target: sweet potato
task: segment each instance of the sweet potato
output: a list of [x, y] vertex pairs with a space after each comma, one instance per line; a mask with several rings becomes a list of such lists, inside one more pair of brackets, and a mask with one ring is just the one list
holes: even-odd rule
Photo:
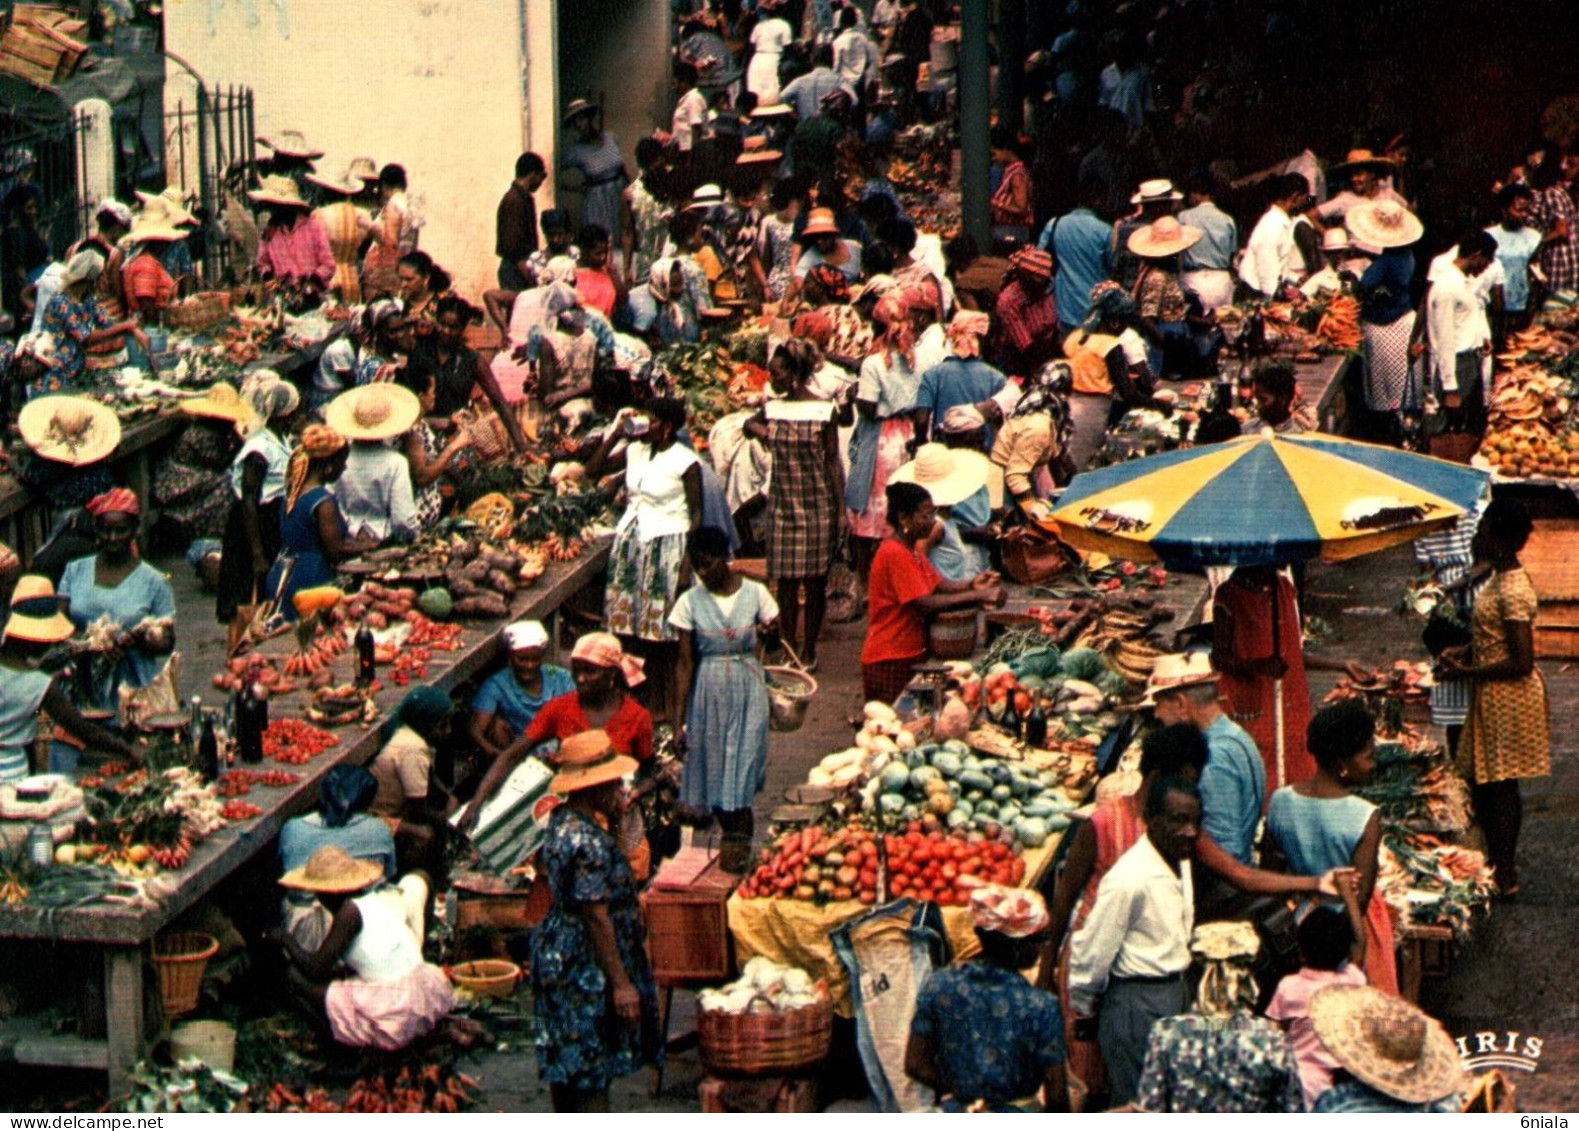
[[504, 598], [496, 594], [485, 594], [462, 599], [456, 602], [454, 610], [457, 615], [466, 616], [499, 618], [507, 614], [508, 608]]
[[496, 569], [489, 572], [486, 582], [488, 588], [506, 598], [513, 596], [516, 590], [516, 585], [513, 573]]

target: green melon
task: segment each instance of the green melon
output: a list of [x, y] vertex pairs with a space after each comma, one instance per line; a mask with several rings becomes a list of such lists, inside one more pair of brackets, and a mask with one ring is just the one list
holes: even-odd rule
[[446, 589], [434, 587], [423, 591], [418, 597], [417, 607], [424, 615], [434, 620], [445, 620], [451, 615], [453, 608], [453, 601], [450, 593]]

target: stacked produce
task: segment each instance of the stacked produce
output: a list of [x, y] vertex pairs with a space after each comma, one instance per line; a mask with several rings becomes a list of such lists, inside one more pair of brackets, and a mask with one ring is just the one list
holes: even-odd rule
[[1384, 831], [1377, 883], [1390, 908], [1401, 922], [1448, 927], [1461, 939], [1467, 936], [1475, 915], [1487, 910], [1495, 890], [1492, 872], [1481, 852], [1446, 842], [1433, 835], [1391, 825]]
[[1342, 351], [1357, 351], [1361, 346], [1360, 309], [1358, 300], [1350, 294], [1340, 293], [1332, 297], [1328, 302], [1316, 325], [1316, 334], [1332, 348]]
[[1579, 389], [1579, 334], [1539, 326], [1514, 334], [1499, 361], [1506, 367], [1498, 374], [1488, 408], [1487, 429], [1474, 462], [1509, 478], [1544, 477], [1562, 479], [1579, 476], [1579, 431], [1570, 417]]
[[758, 867], [737, 889], [741, 898], [790, 899], [818, 903], [858, 900], [862, 904], [875, 904], [878, 892], [878, 850], [876, 834], [855, 820], [846, 827], [830, 832], [817, 824], [785, 834], [776, 844], [762, 852]]
[[826, 988], [813, 980], [806, 971], [777, 963], [763, 956], [756, 956], [747, 961], [738, 979], [718, 988], [701, 990], [697, 997], [697, 1009], [706, 1012], [738, 1013], [793, 1010], [816, 1004], [826, 996]]

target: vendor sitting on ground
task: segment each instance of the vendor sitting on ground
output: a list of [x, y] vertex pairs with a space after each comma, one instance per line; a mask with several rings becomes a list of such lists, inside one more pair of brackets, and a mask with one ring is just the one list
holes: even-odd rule
[[568, 669], [557, 665], [545, 663], [550, 641], [544, 626], [537, 620], [522, 620], [506, 626], [500, 634], [508, 665], [484, 681], [471, 700], [467, 732], [470, 739], [485, 756], [495, 760], [524, 733], [543, 707], [551, 700], [575, 692], [575, 684]]
[[[368, 812], [378, 790], [378, 781], [364, 767], [343, 763], [332, 766], [321, 782], [318, 811], [289, 819], [280, 830], [278, 849], [282, 875], [304, 866], [315, 852], [331, 844], [343, 849], [356, 859], [373, 861], [381, 866], [385, 878], [393, 880], [396, 874], [396, 845], [389, 824]], [[287, 932], [308, 951], [316, 950], [328, 933], [332, 916], [310, 892], [291, 890], [284, 896], [281, 922]]]
[[868, 629], [861, 656], [864, 699], [892, 703], [907, 687], [914, 667], [927, 653], [926, 616], [948, 609], [978, 605], [1001, 606], [1004, 598], [996, 573], [987, 571], [966, 582], [945, 581], [927, 559], [922, 547], [937, 522], [936, 507], [926, 489], [913, 483], [891, 483], [887, 489], [889, 522], [896, 533], [882, 542], [874, 558], [868, 594], [869, 604]]
[[28, 755], [36, 740], [40, 710], [86, 749], [127, 759], [133, 756], [133, 747], [119, 736], [83, 718], [66, 693], [58, 677], [37, 669], [45, 654], [74, 635], [73, 625], [61, 611], [61, 602], [47, 578], [26, 575], [18, 580], [10, 601], [10, 613], [0, 645], [0, 783], [16, 782], [33, 772]]
[[[370, 810], [392, 827], [401, 871], [425, 865], [442, 869], [445, 798], [443, 787], [434, 781], [435, 762], [440, 747], [449, 741], [454, 708], [448, 694], [435, 687], [420, 687], [408, 692], [393, 716], [382, 724], [380, 750], [369, 766], [378, 788]], [[440, 773], [441, 781], [454, 775]]]
[[[288, 978], [291, 991], [327, 1029], [337, 1044], [396, 1052], [429, 1033], [448, 1015], [455, 998], [441, 969], [423, 960], [422, 910], [428, 902], [428, 878], [419, 872], [406, 876], [398, 887], [375, 890], [384, 880], [384, 868], [376, 861], [356, 859], [342, 847], [332, 845], [317, 849], [304, 866], [286, 873], [279, 881], [285, 888], [314, 894], [331, 916], [329, 931], [318, 948], [309, 951], [288, 934], [272, 930], [263, 937], [281, 943], [289, 961]], [[341, 964], [350, 967], [351, 977], [332, 977]]]
[[[914, 459], [894, 472], [893, 483], [914, 483], [926, 489], [937, 508], [937, 522], [923, 544], [929, 561], [945, 581], [968, 582], [991, 567], [990, 545], [997, 533], [991, 527], [991, 512], [985, 486], [992, 464], [977, 451], [956, 450], [939, 443], [922, 444]], [[968, 504], [974, 504], [979, 510], [970, 514]]]
[[989, 885], [972, 890], [969, 911], [982, 950], [974, 960], [933, 972], [920, 989], [905, 1054], [906, 1075], [936, 1090], [943, 1111], [1068, 1111], [1069, 1100], [1064, 1069], [1063, 1018], [1057, 998], [1027, 981], [1020, 972], [1034, 965], [1049, 921], [1043, 898], [1035, 892]]

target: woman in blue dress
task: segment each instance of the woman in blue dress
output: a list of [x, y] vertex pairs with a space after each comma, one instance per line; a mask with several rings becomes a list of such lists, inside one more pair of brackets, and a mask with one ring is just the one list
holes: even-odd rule
[[332, 582], [336, 563], [372, 547], [375, 543], [350, 540], [345, 520], [328, 486], [344, 472], [349, 449], [344, 436], [325, 425], [309, 425], [302, 433], [300, 444], [291, 457], [286, 475], [287, 482], [279, 554], [265, 580], [261, 596], [266, 600], [278, 597], [279, 612], [290, 621], [297, 619], [292, 598], [297, 591]]
[[739, 576], [730, 569], [727, 535], [715, 528], [703, 527], [690, 535], [688, 553], [696, 583], [678, 598], [668, 620], [681, 636], [679, 684], [690, 688], [681, 720], [688, 749], [680, 794], [681, 805], [711, 817], [716, 814], [724, 835], [720, 864], [726, 871], [741, 872], [748, 868], [753, 827], [752, 804], [764, 785], [768, 743], [769, 702], [762, 668], [755, 653], [759, 629], [776, 637], [779, 606], [763, 584]]
[[[113, 648], [94, 650], [80, 662], [75, 688], [78, 706], [86, 712], [119, 713], [121, 688], [146, 688], [163, 670], [175, 645], [173, 622], [175, 610], [172, 587], [164, 575], [139, 558], [135, 545], [140, 519], [140, 503], [134, 491], [117, 487], [91, 500], [86, 509], [92, 520], [97, 554], [71, 561], [64, 570], [59, 594], [67, 600], [67, 613], [79, 633], [107, 620], [116, 632]], [[52, 746], [50, 761], [52, 772], [71, 772], [77, 768], [79, 747], [57, 739]]]
[[656, 991], [647, 954], [634, 874], [610, 829], [618, 829], [624, 794], [622, 779], [636, 771], [636, 760], [615, 753], [605, 731], [593, 730], [565, 739], [559, 749], [558, 771], [549, 788], [565, 799], [551, 814], [538, 862], [552, 895], [551, 910], [530, 936], [530, 958], [537, 1037], [539, 1076], [549, 1084], [554, 1111], [607, 1111], [610, 1084], [661, 1056]]

